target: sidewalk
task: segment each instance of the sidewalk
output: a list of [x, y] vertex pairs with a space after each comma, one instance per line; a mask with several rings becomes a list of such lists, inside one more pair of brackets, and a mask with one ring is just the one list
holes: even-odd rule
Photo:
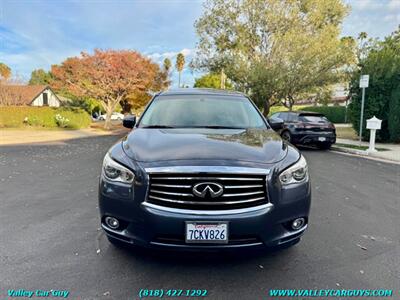
[[[366, 151], [339, 146], [336, 144], [342, 144], [353, 145], [359, 146], [360, 145], [359, 141], [352, 140], [348, 139], [343, 139], [337, 138], [336, 143], [332, 146], [332, 150], [335, 150], [343, 152], [372, 157], [378, 158], [391, 161], [400, 162], [400, 144], [388, 144], [376, 143], [375, 148], [383, 148], [388, 150], [383, 151], [379, 151], [374, 153], [369, 153]], [[361, 142], [361, 145], [368, 147], [370, 143], [366, 142]]]
[[0, 145], [14, 145], [21, 144], [44, 143], [58, 142], [67, 140], [97, 136], [112, 135], [118, 135], [123, 134], [127, 130], [122, 128], [113, 130], [111, 131], [107, 131], [95, 128], [86, 128], [88, 129], [72, 130], [51, 130], [19, 129], [0, 129]]

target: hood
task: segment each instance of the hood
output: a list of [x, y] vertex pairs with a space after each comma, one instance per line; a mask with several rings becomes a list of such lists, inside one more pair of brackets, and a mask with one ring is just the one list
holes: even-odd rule
[[273, 130], [263, 129], [167, 129], [135, 128], [123, 141], [123, 148], [126, 154], [132, 159], [141, 162], [150, 162], [174, 160], [226, 160], [243, 161], [261, 163], [273, 163], [283, 159], [286, 155], [287, 147], [280, 138]]

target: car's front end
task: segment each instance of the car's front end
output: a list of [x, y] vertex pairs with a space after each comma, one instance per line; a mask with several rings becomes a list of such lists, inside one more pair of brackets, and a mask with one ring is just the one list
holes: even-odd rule
[[104, 159], [99, 188], [99, 202], [102, 227], [110, 240], [146, 247], [159, 248], [200, 250], [273, 247], [297, 242], [307, 228], [311, 197], [310, 181], [306, 162], [303, 156], [293, 147], [285, 143], [271, 129], [202, 129], [196, 128], [172, 129], [137, 128], [126, 138], [112, 147]]

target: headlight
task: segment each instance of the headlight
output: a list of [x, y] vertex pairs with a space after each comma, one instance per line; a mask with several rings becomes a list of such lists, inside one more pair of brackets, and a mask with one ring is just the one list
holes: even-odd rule
[[279, 176], [280, 182], [284, 185], [288, 185], [290, 184], [303, 182], [307, 180], [308, 178], [308, 170], [307, 163], [304, 157], [301, 155], [300, 159], [293, 165], [287, 169], [282, 172]]
[[134, 173], [125, 167], [115, 161], [110, 157], [109, 153], [107, 153], [104, 158], [103, 163], [103, 173], [106, 178], [111, 181], [113, 181], [125, 183], [132, 183], [134, 179]]

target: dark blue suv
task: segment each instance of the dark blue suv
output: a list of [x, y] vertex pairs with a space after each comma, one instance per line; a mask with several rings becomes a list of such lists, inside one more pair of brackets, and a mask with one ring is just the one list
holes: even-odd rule
[[249, 98], [240, 93], [201, 89], [181, 89], [176, 91], [161, 92], [153, 97], [138, 122], [134, 116], [127, 116], [122, 123], [133, 130], [126, 137], [111, 147], [104, 159], [99, 187], [99, 201], [101, 225], [110, 241], [115, 244], [124, 243], [146, 247], [176, 249], [205, 250], [288, 246], [297, 243], [307, 228], [311, 197], [310, 180], [306, 161], [296, 148], [284, 142], [274, 130], [282, 126], [281, 122], [269, 123]]

